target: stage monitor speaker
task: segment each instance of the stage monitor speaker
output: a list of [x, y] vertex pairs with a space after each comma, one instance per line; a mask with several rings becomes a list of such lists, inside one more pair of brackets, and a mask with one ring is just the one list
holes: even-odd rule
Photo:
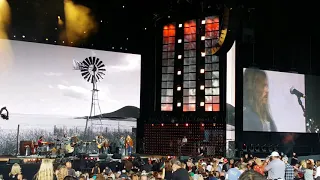
[[8, 164], [13, 164], [17, 163], [18, 164], [22, 164], [22, 160], [20, 159], [9, 159], [8, 162]]
[[112, 158], [115, 159], [121, 159], [122, 157], [122, 155], [118, 153], [114, 153], [116, 154], [113, 154]]

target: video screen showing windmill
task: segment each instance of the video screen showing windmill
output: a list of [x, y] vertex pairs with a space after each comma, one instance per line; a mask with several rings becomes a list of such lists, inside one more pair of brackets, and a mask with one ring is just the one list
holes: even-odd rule
[[140, 105], [140, 87], [141, 55], [120, 53], [86, 49], [7, 40], [0, 40], [0, 43], [6, 43], [11, 45], [11, 51], [4, 52], [8, 62], [6, 68], [0, 72], [0, 80], [5, 86], [0, 86], [0, 108], [5, 107], [10, 112], [8, 120], [0, 119], [0, 154], [11, 154], [16, 152], [16, 142], [17, 130], [19, 124], [19, 141], [35, 141], [42, 135], [46, 141], [52, 142], [65, 134], [69, 136], [76, 136], [83, 140], [91, 140], [101, 133], [111, 141], [119, 139], [121, 135], [130, 135], [135, 140], [134, 128], [136, 128]]

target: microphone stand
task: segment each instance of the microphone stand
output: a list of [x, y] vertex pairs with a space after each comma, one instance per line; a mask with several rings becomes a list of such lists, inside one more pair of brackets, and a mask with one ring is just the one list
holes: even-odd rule
[[301, 97], [296, 98], [298, 99], [298, 102], [303, 111], [305, 118], [306, 116], [306, 111], [301, 99]]
[[[298, 101], [299, 104], [303, 111], [304, 115], [304, 116], [306, 119], [306, 124], [307, 132], [311, 133], [315, 133], [314, 132], [319, 134], [320, 132], [319, 133], [319, 128], [318, 126], [313, 119], [313, 118], [308, 115], [304, 106], [302, 102], [301, 97], [297, 97]], [[319, 141], [320, 143], [320, 138]]]

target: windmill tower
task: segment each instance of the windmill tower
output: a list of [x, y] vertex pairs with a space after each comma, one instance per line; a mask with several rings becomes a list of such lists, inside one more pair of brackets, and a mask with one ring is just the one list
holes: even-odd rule
[[80, 62], [73, 60], [74, 71], [75, 70], [80, 70], [82, 76], [87, 82], [92, 83], [92, 94], [91, 105], [90, 114], [91, 115], [87, 116], [84, 135], [86, 139], [89, 137], [88, 130], [88, 125], [90, 124], [92, 130], [93, 125], [102, 125], [101, 116], [102, 114], [99, 102], [99, 98], [98, 93], [99, 91], [97, 87], [97, 83], [102, 80], [105, 74], [104, 72], [106, 71], [105, 66], [101, 60], [99, 58], [95, 57], [89, 57], [84, 60]]

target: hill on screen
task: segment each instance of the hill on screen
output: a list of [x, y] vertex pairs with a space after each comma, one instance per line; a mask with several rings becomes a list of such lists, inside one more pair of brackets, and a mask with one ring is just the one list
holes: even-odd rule
[[[132, 106], [125, 106], [113, 112], [107, 113], [105, 113], [101, 114], [102, 118], [115, 119], [120, 119], [135, 118], [139, 118], [140, 114], [140, 109], [138, 107]], [[88, 117], [86, 116], [84, 117], [79, 117], [75, 119], [85, 119]], [[98, 118], [99, 118], [100, 115], [97, 115], [92, 117], [93, 119]]]

